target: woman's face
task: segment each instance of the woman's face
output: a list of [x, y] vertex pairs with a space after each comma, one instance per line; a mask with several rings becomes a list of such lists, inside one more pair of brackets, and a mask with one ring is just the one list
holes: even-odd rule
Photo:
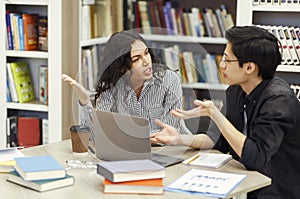
[[147, 80], [151, 79], [153, 75], [152, 74], [152, 60], [147, 46], [142, 41], [138, 40], [135, 41], [135, 42], [131, 44], [131, 52], [130, 54], [132, 63], [131, 70], [131, 79], [130, 77], [131, 83], [135, 85], [139, 83], [143, 83]]

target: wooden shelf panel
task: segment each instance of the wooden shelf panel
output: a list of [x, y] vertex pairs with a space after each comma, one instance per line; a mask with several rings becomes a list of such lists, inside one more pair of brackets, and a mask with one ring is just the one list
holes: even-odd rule
[[6, 56], [11, 57], [16, 57], [33, 58], [38, 58], [47, 59], [48, 57], [48, 52], [36, 51], [21, 51], [11, 50], [7, 50], [6, 52]]
[[28, 1], [20, 0], [5, 0], [5, 4], [9, 4], [22, 5], [48, 5], [48, 0], [32, 0]]
[[27, 103], [20, 103], [8, 102], [7, 104], [7, 108], [12, 109], [24, 110], [33, 111], [48, 112], [48, 106], [47, 106], [36, 100], [35, 101], [31, 101]]

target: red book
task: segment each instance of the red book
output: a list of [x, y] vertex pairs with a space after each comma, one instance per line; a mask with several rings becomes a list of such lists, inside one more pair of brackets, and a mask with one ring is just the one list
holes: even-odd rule
[[162, 178], [158, 178], [156, 179], [140, 180], [132, 181], [116, 182], [112, 182], [107, 179], [104, 179], [103, 183], [104, 189], [103, 193], [126, 193], [131, 194], [129, 193], [136, 194], [163, 194], [163, 180]]
[[28, 147], [35, 146], [40, 144], [40, 139], [41, 135], [40, 130], [40, 119], [35, 117], [18, 117], [18, 145], [21, 146]]
[[38, 15], [36, 14], [30, 14], [24, 13], [22, 15], [24, 30], [24, 44], [25, 50], [37, 50], [38, 48]]

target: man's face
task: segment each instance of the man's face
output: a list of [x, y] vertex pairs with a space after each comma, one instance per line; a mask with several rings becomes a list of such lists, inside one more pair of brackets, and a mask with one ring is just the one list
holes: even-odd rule
[[234, 55], [231, 49], [231, 45], [232, 44], [228, 43], [224, 51], [223, 58], [220, 64], [220, 67], [221, 71], [223, 74], [225, 82], [230, 85], [239, 84], [243, 84], [246, 80], [247, 82], [247, 74], [245, 71], [245, 64], [243, 64], [243, 67], [240, 67], [239, 64], [237, 57]]

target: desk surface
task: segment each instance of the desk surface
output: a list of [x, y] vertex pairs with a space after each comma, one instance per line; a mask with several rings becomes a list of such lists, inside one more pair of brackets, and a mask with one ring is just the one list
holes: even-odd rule
[[[67, 172], [75, 177], [75, 184], [72, 186], [40, 193], [14, 184], [6, 181], [7, 174], [0, 174], [1, 197], [3, 196], [7, 199], [30, 198], [37, 199], [58, 199], [62, 198], [83, 199], [95, 199], [100, 198], [111, 199], [116, 198], [120, 199], [124, 198], [139, 199], [139, 198], [148, 199], [163, 199], [167, 198], [171, 199], [182, 198], [188, 199], [203, 198], [211, 198], [187, 194], [170, 192], [166, 192], [162, 195], [112, 194], [103, 194], [102, 189], [103, 191], [102, 183], [103, 177], [97, 174], [95, 169], [71, 169]], [[225, 165], [217, 169], [212, 170], [241, 174], [246, 174], [247, 178], [237, 187], [232, 191], [228, 198], [244, 194], [251, 191], [271, 184], [271, 179], [255, 171], [247, 171], [242, 164], [234, 160], [232, 160]], [[65, 140], [65, 141], [39, 146], [28, 148], [22, 150], [25, 155], [51, 155], [57, 159], [61, 164], [66, 166], [65, 161], [68, 160], [83, 160], [87, 161], [96, 160], [92, 154], [79, 155], [73, 154], [71, 150], [71, 144], [70, 140]], [[178, 146], [170, 146], [166, 147], [154, 147], [154, 150], [162, 154], [179, 155], [185, 159], [186, 159], [199, 151], [190, 148]], [[202, 168], [180, 164], [179, 164], [166, 168], [166, 176], [164, 179], [164, 186], [169, 184], [191, 168], [206, 169]]]

